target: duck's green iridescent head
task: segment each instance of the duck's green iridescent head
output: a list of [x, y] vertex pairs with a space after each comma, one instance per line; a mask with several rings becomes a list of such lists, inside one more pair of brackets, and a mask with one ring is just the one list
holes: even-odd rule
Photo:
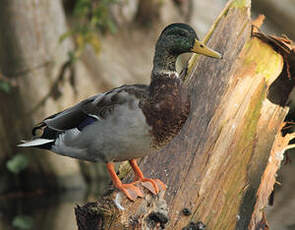
[[156, 50], [154, 60], [154, 70], [163, 71], [175, 71], [175, 63], [177, 58], [179, 54], [191, 52], [204, 55], [215, 58], [222, 58], [221, 54], [209, 48], [198, 39], [197, 35], [191, 26], [181, 23], [176, 23], [168, 26], [163, 30], [157, 42], [156, 46]]

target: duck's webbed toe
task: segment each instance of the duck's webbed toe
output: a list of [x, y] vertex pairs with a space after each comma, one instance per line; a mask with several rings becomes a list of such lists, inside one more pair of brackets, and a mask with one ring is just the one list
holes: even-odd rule
[[142, 192], [140, 188], [136, 187], [133, 183], [131, 184], [121, 184], [121, 186], [116, 187], [123, 192], [130, 200], [134, 201], [139, 197], [143, 198], [144, 197], [144, 193]]
[[143, 187], [144, 187], [154, 194], [156, 195], [157, 194], [161, 191], [166, 190], [166, 186], [161, 180], [157, 179], [145, 178], [141, 178], [140, 180]]

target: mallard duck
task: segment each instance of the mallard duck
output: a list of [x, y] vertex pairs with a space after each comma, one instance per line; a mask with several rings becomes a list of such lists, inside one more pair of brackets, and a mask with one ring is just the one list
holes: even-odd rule
[[[205, 46], [198, 38], [194, 30], [187, 24], [176, 23], [168, 26], [163, 30], [156, 44], [150, 85], [137, 84], [131, 85], [124, 85], [104, 93], [93, 96], [73, 106], [46, 118], [32, 129], [33, 139], [22, 143], [18, 147], [35, 147], [49, 150], [62, 155], [93, 162], [105, 162], [115, 187], [123, 192], [132, 202], [138, 197], [144, 197], [142, 190], [138, 188], [137, 183], [142, 183], [154, 194], [166, 188], [165, 184], [158, 179], [151, 179], [144, 176], [137, 164], [136, 159], [145, 156], [153, 150], [162, 148], [179, 132], [186, 120], [190, 111], [190, 101], [188, 95], [176, 70], [176, 60], [181, 53], [192, 52], [215, 58], [222, 58], [221, 54]], [[123, 184], [115, 172], [113, 162], [129, 161], [137, 180], [130, 184]], [[37, 130], [41, 131], [42, 135], [37, 136]]]

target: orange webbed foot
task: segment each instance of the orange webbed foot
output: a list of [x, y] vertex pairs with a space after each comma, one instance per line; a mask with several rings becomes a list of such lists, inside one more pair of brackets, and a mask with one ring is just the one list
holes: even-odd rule
[[116, 187], [124, 193], [130, 200], [134, 201], [139, 197], [143, 198], [144, 196], [144, 194], [139, 188], [132, 184], [123, 184], [116, 186]]
[[143, 174], [137, 164], [136, 160], [134, 159], [129, 161], [131, 166], [133, 169], [136, 177], [136, 181], [140, 181], [143, 186], [144, 187], [148, 189], [151, 192], [156, 195], [157, 194], [161, 191], [164, 190], [166, 190], [166, 186], [163, 182], [158, 179], [145, 178]]
[[156, 195], [157, 194], [161, 191], [166, 190], [167, 187], [166, 186], [161, 180], [157, 179], [145, 178], [141, 178], [140, 180], [142, 185], [151, 192]]
[[107, 168], [112, 179], [114, 186], [123, 192], [131, 201], [135, 201], [137, 197], [144, 197], [144, 193], [137, 187], [133, 184], [135, 183], [127, 184], [123, 184], [119, 178], [116, 174], [115, 169], [114, 171], [114, 166], [112, 162], [108, 162], [107, 164]]

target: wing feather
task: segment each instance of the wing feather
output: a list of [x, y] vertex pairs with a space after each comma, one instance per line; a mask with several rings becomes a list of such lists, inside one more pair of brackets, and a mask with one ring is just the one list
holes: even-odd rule
[[62, 131], [70, 129], [75, 128], [81, 123], [88, 117], [88, 116], [87, 112], [86, 114], [83, 108], [88, 104], [89, 104], [96, 100], [103, 97], [104, 94], [99, 94], [82, 101], [79, 103], [63, 111], [48, 117], [44, 119], [42, 123], [45, 124], [52, 129], [56, 130], [57, 131]]
[[148, 87], [144, 85], [124, 85], [107, 92], [102, 94], [98, 94], [88, 98], [73, 106], [63, 111], [48, 117], [45, 119], [33, 129], [33, 134], [36, 129], [43, 128], [47, 126], [51, 129], [58, 131], [63, 131], [75, 128], [81, 129], [95, 121], [101, 120], [106, 118], [113, 110], [116, 105], [126, 103], [130, 98], [129, 94], [135, 95], [139, 97], [145, 97], [148, 91]]

